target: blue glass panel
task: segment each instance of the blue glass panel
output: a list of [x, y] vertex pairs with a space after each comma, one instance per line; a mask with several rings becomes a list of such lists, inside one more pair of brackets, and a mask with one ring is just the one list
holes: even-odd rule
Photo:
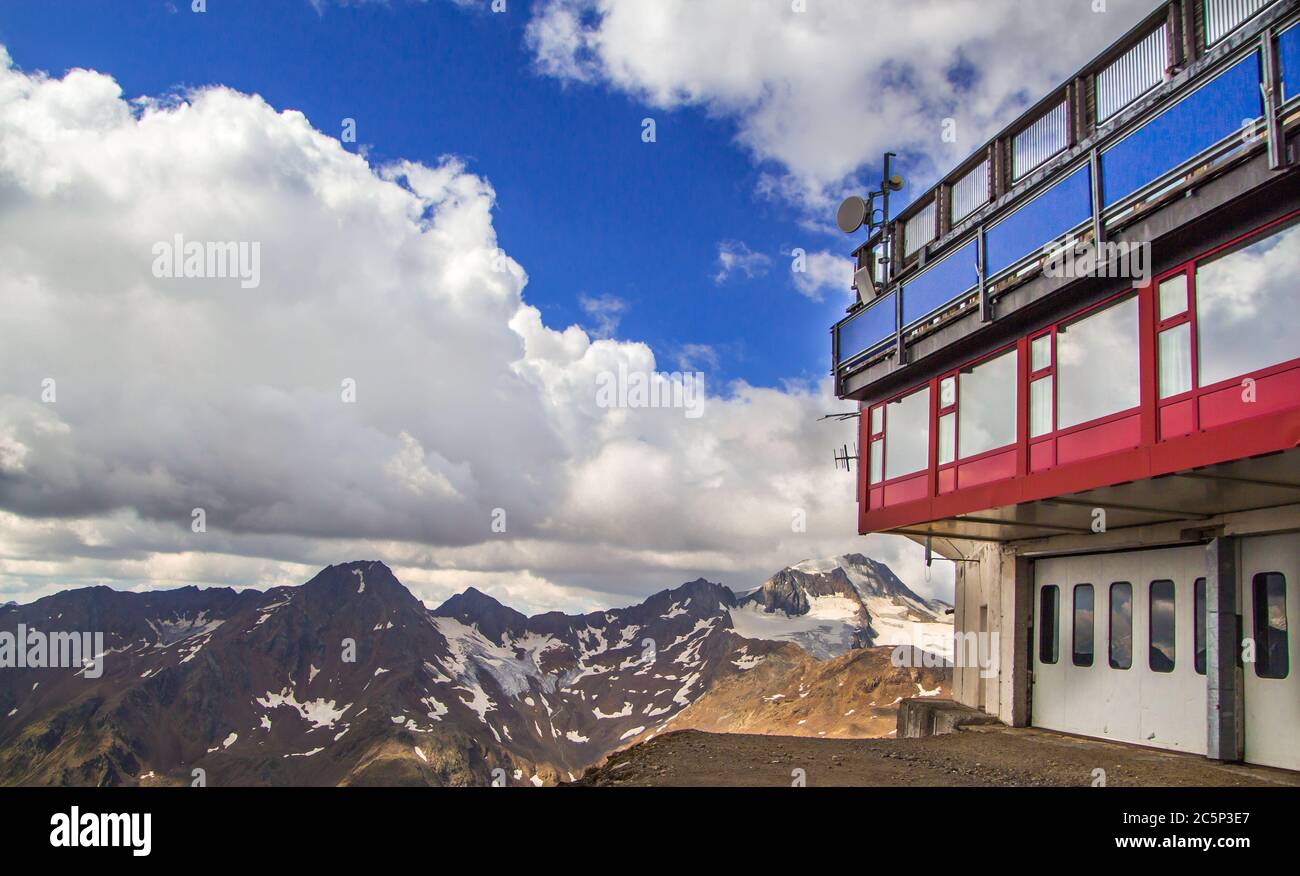
[[1150, 121], [1102, 154], [1103, 204], [1110, 206], [1242, 128], [1244, 120], [1257, 118], [1262, 115], [1259, 56], [1256, 52]]
[[1289, 28], [1279, 38], [1279, 51], [1281, 71], [1283, 82], [1283, 96], [1285, 101], [1300, 95], [1300, 25]]
[[951, 301], [978, 284], [977, 265], [978, 253], [976, 240], [971, 242], [946, 257], [903, 286], [903, 325], [909, 325]]
[[986, 232], [986, 277], [994, 275], [1089, 219], [1092, 214], [1091, 184], [1089, 167], [1084, 165]]
[[865, 309], [839, 327], [839, 361], [844, 362], [894, 336], [896, 331], [895, 294], [892, 292], [879, 298]]

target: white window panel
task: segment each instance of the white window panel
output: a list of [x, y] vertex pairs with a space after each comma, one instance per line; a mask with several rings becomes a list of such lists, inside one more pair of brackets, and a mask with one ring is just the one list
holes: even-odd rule
[[1017, 181], [1065, 149], [1068, 144], [1068, 103], [1063, 102], [1051, 110], [1015, 137], [1013, 141], [1013, 176]]
[[1105, 121], [1157, 85], [1162, 81], [1168, 66], [1168, 25], [1162, 25], [1096, 76], [1096, 116], [1099, 124]]

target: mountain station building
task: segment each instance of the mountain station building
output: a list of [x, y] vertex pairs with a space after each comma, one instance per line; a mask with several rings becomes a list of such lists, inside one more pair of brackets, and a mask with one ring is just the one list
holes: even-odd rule
[[855, 253], [858, 302], [831, 331], [836, 395], [860, 406], [859, 532], [905, 534], [956, 565], [955, 632], [995, 652], [996, 674], [958, 655], [953, 697], [1005, 722], [1300, 771], [1300, 647], [1300, 102], [1300, 0], [1171, 0], [876, 231]]

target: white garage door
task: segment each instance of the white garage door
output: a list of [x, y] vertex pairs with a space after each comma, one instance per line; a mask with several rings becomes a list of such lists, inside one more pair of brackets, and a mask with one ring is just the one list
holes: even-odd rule
[[1245, 538], [1242, 543], [1241, 576], [1243, 635], [1254, 641], [1254, 662], [1244, 664], [1245, 732], [1245, 758], [1248, 762], [1300, 770], [1300, 670], [1292, 664], [1300, 653], [1300, 534]]
[[1204, 600], [1205, 550], [1198, 546], [1039, 560], [1035, 563], [1032, 724], [1049, 729], [1201, 754], [1206, 752], [1206, 688], [1204, 646]]

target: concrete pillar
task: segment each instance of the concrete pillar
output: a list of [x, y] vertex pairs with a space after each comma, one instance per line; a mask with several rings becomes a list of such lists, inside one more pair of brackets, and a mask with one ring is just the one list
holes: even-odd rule
[[1028, 558], [1018, 555], [1006, 558], [1005, 567], [1012, 570], [1014, 599], [1013, 617], [1004, 620], [1003, 635], [1011, 638], [1011, 660], [1008, 664], [1012, 681], [1010, 725], [1018, 727], [1027, 726], [1030, 721], [1030, 691], [1032, 667], [1031, 657], [1032, 645], [1030, 637], [1034, 608], [1034, 593], [1033, 564]]
[[1239, 662], [1241, 634], [1238, 606], [1239, 575], [1237, 565], [1237, 541], [1235, 537], [1220, 537], [1211, 541], [1207, 548], [1206, 609], [1207, 731], [1207, 756], [1212, 759], [1233, 762], [1241, 761], [1244, 754], [1244, 724], [1243, 677]]

